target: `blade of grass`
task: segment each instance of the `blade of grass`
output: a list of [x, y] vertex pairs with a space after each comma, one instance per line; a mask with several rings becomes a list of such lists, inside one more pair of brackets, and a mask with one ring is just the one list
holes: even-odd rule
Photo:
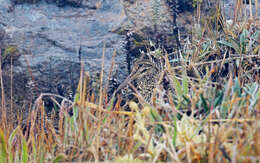
[[7, 162], [7, 156], [8, 158], [7, 149], [6, 139], [3, 132], [1, 128], [0, 129], [0, 162], [3, 163]]
[[36, 137], [32, 136], [31, 141], [32, 150], [33, 154], [33, 158], [34, 160], [32, 161], [37, 162], [37, 156], [38, 158], [36, 147], [35, 138]]
[[[111, 110], [113, 107], [115, 101], [115, 97], [112, 97], [111, 102], [109, 105], [108, 109], [107, 110], [107, 111], [111, 111]], [[105, 123], [107, 118], [109, 115], [108, 114], [106, 115], [105, 116], [103, 120], [103, 125]]]
[[182, 84], [183, 95], [186, 97], [188, 97], [188, 93], [189, 89], [187, 74], [185, 72], [185, 76], [184, 74]]
[[171, 66], [169, 62], [168, 56], [166, 53], [165, 59], [167, 67], [167, 69], [170, 74], [173, 84], [175, 90], [177, 95], [178, 100], [180, 103], [182, 96], [182, 88], [180, 83], [176, 77], [175, 73], [174, 72], [171, 68]]
[[204, 94], [200, 94], [200, 98], [202, 102], [202, 105], [204, 109], [204, 112], [207, 113], [210, 111], [209, 108], [208, 104], [207, 104], [206, 100], [203, 95]]
[[8, 149], [9, 157], [8, 155], [9, 159], [7, 159], [11, 162], [13, 162], [13, 156], [11, 151], [13, 142], [15, 137], [16, 136], [18, 131], [20, 130], [20, 126], [19, 126], [15, 128], [10, 135], [8, 141], [8, 147], [9, 145]]
[[59, 155], [55, 157], [55, 158], [52, 162], [54, 163], [58, 163], [62, 161], [65, 157], [65, 155], [63, 154], [59, 154]]
[[23, 163], [27, 163], [29, 158], [28, 151], [28, 146], [25, 138], [24, 137], [23, 135], [22, 137], [22, 161]]

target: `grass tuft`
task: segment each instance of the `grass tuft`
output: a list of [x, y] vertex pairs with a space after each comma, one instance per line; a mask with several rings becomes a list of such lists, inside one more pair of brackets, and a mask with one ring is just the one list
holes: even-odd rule
[[[144, 60], [138, 60], [136, 64], [140, 71], [136, 70], [139, 74], [140, 78], [133, 72], [109, 99], [108, 85], [103, 78], [105, 47], [103, 51], [102, 64], [99, 82], [99, 91], [95, 92], [89, 89], [91, 77], [83, 68], [83, 62], [76, 94], [72, 101], [61, 96], [49, 93], [42, 93], [34, 103], [32, 109], [28, 109], [28, 117], [23, 121], [18, 121], [18, 124], [7, 123], [8, 108], [6, 104], [3, 84], [2, 69], [0, 68], [2, 100], [0, 134], [0, 162], [62, 162], [83, 161], [148, 162], [256, 162], [260, 160], [260, 101], [259, 70], [260, 62], [259, 58], [260, 28], [256, 18], [252, 21], [254, 14], [250, 11], [250, 19], [242, 19], [244, 15], [239, 11], [243, 9], [243, 3], [237, 3], [234, 11], [235, 15], [231, 25], [221, 19], [223, 31], [211, 28], [197, 20], [194, 26], [192, 42], [183, 42], [182, 57], [177, 61], [172, 57], [175, 53], [169, 54], [162, 48], [148, 49], [149, 53], [143, 55]], [[143, 79], [150, 73], [156, 77], [155, 83], [150, 91], [151, 96], [144, 97], [145, 91], [136, 85], [137, 79]], [[56, 105], [57, 112], [46, 113], [44, 97], [49, 97]], [[119, 91], [128, 85], [136, 98], [126, 100]], [[112, 75], [116, 52], [114, 52], [112, 64], [109, 73], [109, 79]], [[195, 1], [197, 7], [201, 7], [199, 1]], [[199, 8], [197, 17], [201, 17]], [[121, 103], [124, 99], [126, 104]], [[156, 73], [151, 72], [156, 69]]]

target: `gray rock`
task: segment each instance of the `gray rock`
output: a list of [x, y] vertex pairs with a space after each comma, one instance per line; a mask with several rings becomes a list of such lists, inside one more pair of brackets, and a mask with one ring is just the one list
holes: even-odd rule
[[[123, 10], [123, 6], [116, 0], [112, 0], [105, 2], [98, 7], [100, 0], [76, 1], [65, 1], [71, 3], [81, 2], [89, 7], [79, 7], [77, 8], [69, 6], [62, 8], [53, 5], [53, 0], [50, 4], [42, 1], [37, 5], [30, 5], [26, 4], [16, 5], [12, 12], [8, 11], [9, 3], [0, 3], [0, 25], [3, 35], [7, 35], [23, 54], [19, 59], [20, 64], [16, 69], [23, 72], [28, 72], [28, 69], [31, 69], [34, 81], [27, 80], [23, 85], [30, 85], [31, 82], [37, 88], [34, 92], [35, 98], [42, 92], [49, 92], [63, 95], [69, 98], [69, 93], [76, 88], [80, 73], [80, 59], [84, 62], [86, 71], [89, 71], [93, 75], [100, 72], [101, 68], [103, 48], [105, 44], [105, 66], [104, 64], [105, 75], [104, 79], [106, 80], [112, 60], [113, 51], [117, 50], [116, 65], [114, 68], [114, 73], [121, 81], [125, 78], [127, 74], [125, 69], [124, 37], [110, 32], [115, 24], [119, 24], [126, 18], [120, 15]], [[91, 4], [93, 9], [88, 9]], [[81, 51], [79, 57], [79, 50]]]
[[0, 28], [0, 41], [1, 43], [4, 38], [5, 36], [5, 30], [2, 28]]
[[12, 0], [10, 1], [14, 4], [19, 4], [28, 3], [32, 3], [32, 4], [40, 2], [42, 0]]
[[68, 6], [79, 7], [85, 7], [94, 9], [98, 7], [96, 6], [102, 1], [100, 0], [10, 0], [13, 5], [28, 3], [33, 4], [40, 3], [38, 2], [44, 1], [48, 3], [53, 3], [60, 7]]
[[170, 7], [168, 0], [152, 0], [148, 1], [140, 0], [123, 0], [122, 3], [124, 6], [124, 13], [127, 17], [124, 22], [118, 26], [114, 30], [115, 33], [125, 34], [129, 32], [134, 33], [138, 38], [135, 42], [141, 41], [141, 45], [143, 40], [150, 40], [159, 46], [172, 49], [176, 47], [176, 38], [173, 32], [174, 25], [173, 22], [173, 10], [178, 11], [177, 22], [177, 26], [180, 32], [182, 40], [188, 36], [190, 31], [192, 27], [192, 16], [193, 12], [192, 5], [191, 1], [180, 1], [179, 6], [174, 5]]

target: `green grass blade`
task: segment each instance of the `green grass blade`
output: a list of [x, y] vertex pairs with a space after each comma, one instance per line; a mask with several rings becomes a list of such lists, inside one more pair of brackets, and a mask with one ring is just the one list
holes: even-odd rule
[[62, 161], [65, 157], [64, 154], [61, 154], [57, 156], [53, 161], [53, 163], [58, 163]]
[[237, 97], [241, 97], [241, 89], [240, 84], [238, 79], [236, 77], [235, 82], [235, 84], [233, 88], [234, 93], [235, 93], [239, 96]]
[[235, 42], [237, 41], [233, 39], [231, 39], [229, 40], [232, 45], [232, 48], [236, 50], [235, 51], [239, 54], [241, 53], [241, 51], [239, 43]]
[[15, 128], [10, 135], [8, 141], [8, 146], [9, 146], [8, 150], [9, 156], [8, 155], [9, 159], [9, 162], [13, 162], [13, 156], [11, 152], [11, 148], [15, 137], [16, 136], [18, 131], [19, 131], [20, 127], [19, 126]]
[[8, 144], [11, 145], [12, 145], [14, 138], [16, 135], [18, 131], [19, 127], [19, 126], [15, 128], [10, 135], [8, 140]]
[[[113, 107], [115, 99], [114, 95], [111, 100], [111, 102], [107, 110], [110, 111]], [[105, 123], [107, 118], [109, 115], [108, 113], [106, 116], [105, 114], [105, 118], [104, 118], [102, 123], [104, 124]]]
[[161, 122], [162, 120], [162, 118], [155, 108], [151, 108], [153, 109], [150, 109], [150, 113], [151, 121], [154, 122], [158, 121]]
[[218, 43], [225, 46], [232, 48], [238, 53], [240, 53], [240, 46], [239, 46], [237, 42], [236, 44], [236, 41], [232, 39], [228, 40], [231, 42], [224, 41], [226, 40], [221, 40], [216, 43]]
[[2, 130], [0, 128], [0, 162], [3, 163], [7, 162], [7, 146], [4, 134]]
[[175, 75], [172, 76], [174, 87], [174, 88], [176, 92], [178, 99], [179, 103], [181, 101], [182, 95], [182, 88], [180, 83], [176, 77]]
[[33, 138], [32, 141], [32, 149], [34, 162], [38, 161], [37, 160], [38, 155], [37, 154], [36, 146], [35, 142], [35, 138]]
[[22, 137], [22, 161], [23, 163], [27, 163], [28, 161], [29, 156], [28, 155], [28, 147], [26, 141], [24, 137]]
[[77, 91], [74, 97], [74, 101], [75, 103], [79, 102], [80, 98], [80, 94], [78, 90]]
[[188, 90], [189, 92], [188, 83], [188, 79], [186, 73], [183, 78], [182, 88], [183, 90], [183, 95], [186, 97], [188, 97]]
[[224, 97], [224, 90], [222, 90], [217, 96], [215, 99], [214, 103], [214, 107], [218, 107], [216, 106], [221, 105]]
[[40, 155], [40, 161], [38, 162], [43, 163], [44, 163], [45, 156], [45, 152], [41, 152]]
[[246, 51], [246, 47], [248, 39], [247, 39], [249, 34], [248, 30], [244, 29], [241, 35], [240, 36], [240, 47], [242, 47], [242, 53], [245, 53]]
[[218, 43], [225, 46], [232, 48], [233, 48], [233, 45], [231, 43], [224, 40], [221, 40], [216, 43]]
[[221, 118], [225, 119], [227, 117], [228, 111], [228, 107], [229, 106], [225, 105], [223, 107], [222, 106], [220, 110]]
[[202, 103], [203, 109], [204, 107], [204, 112], [207, 113], [209, 112], [209, 107], [207, 103], [205, 98], [204, 98], [203, 94], [200, 94], [200, 98]]

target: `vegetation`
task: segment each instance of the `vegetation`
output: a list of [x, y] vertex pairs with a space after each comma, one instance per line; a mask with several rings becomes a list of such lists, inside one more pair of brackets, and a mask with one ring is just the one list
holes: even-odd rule
[[[159, 77], [152, 92], [151, 98], [144, 99], [139, 89], [132, 84], [130, 80], [126, 81], [134, 92], [136, 99], [127, 101], [126, 105], [121, 105], [121, 95], [115, 92], [109, 100], [107, 90], [108, 86], [99, 87], [99, 95], [89, 92], [90, 75], [82, 70], [74, 102], [53, 94], [42, 94], [31, 108], [26, 123], [20, 120], [17, 125], [7, 122], [5, 99], [2, 98], [2, 110], [0, 128], [0, 162], [50, 162], [73, 161], [97, 161], [134, 162], [250, 162], [260, 161], [260, 102], [259, 73], [260, 62], [259, 58], [260, 40], [259, 19], [247, 19], [237, 11], [236, 16], [229, 25], [226, 21], [221, 21], [222, 30], [216, 30], [204, 23], [194, 25], [192, 42], [184, 42], [180, 60], [170, 59], [177, 53], [168, 54], [164, 49], [156, 48], [146, 50], [150, 53], [144, 53], [144, 57], [154, 65], [160, 65]], [[53, 112], [49, 115], [45, 112], [43, 97], [51, 96], [59, 111]], [[104, 85], [103, 74], [104, 64], [100, 76], [100, 85]], [[5, 53], [13, 53], [14, 49], [10, 47]], [[4, 97], [3, 88], [1, 83], [2, 97]], [[18, 120], [22, 118], [17, 115]]]

